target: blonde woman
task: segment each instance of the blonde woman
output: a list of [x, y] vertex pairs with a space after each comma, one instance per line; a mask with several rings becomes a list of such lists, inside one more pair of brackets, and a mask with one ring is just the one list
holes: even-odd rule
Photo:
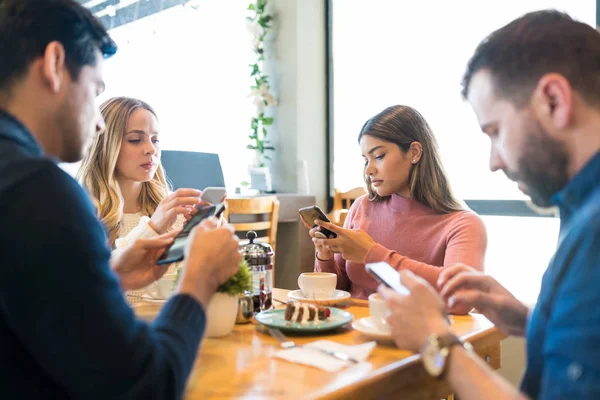
[[[78, 172], [78, 179], [89, 192], [97, 208], [99, 216], [108, 229], [110, 245], [116, 251], [126, 247], [138, 238], [151, 237], [182, 226], [186, 218], [190, 216], [194, 205], [200, 203], [201, 191], [194, 189], [179, 189], [171, 194], [160, 161], [159, 125], [155, 111], [145, 102], [133, 98], [119, 97], [110, 99], [102, 104], [100, 109], [106, 125], [105, 131], [96, 137]], [[171, 266], [168, 272], [174, 272], [177, 266]]]
[[[435, 286], [442, 268], [458, 263], [465, 263], [482, 271], [487, 242], [486, 231], [481, 219], [473, 212], [468, 210], [453, 194], [440, 159], [435, 138], [425, 119], [415, 110], [406, 106], [392, 106], [367, 121], [360, 132], [358, 140], [365, 163], [364, 178], [369, 194], [356, 200], [350, 209], [343, 228], [317, 220], [317, 224], [336, 233], [338, 238], [325, 239], [314, 236], [319, 227], [309, 230], [316, 249], [315, 271], [332, 272], [338, 274], [338, 289], [349, 291], [353, 297], [364, 298], [376, 291], [378, 284], [365, 270], [365, 263], [385, 261], [398, 270], [409, 269]], [[465, 312], [469, 310], [453, 310], [457, 312]]]

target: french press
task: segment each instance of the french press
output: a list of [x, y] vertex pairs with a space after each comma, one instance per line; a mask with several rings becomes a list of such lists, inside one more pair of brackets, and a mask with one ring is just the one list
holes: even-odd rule
[[256, 231], [248, 231], [246, 235], [249, 242], [240, 246], [240, 252], [247, 262], [251, 270], [252, 276], [252, 294], [255, 312], [271, 309], [272, 305], [273, 275], [273, 266], [272, 262], [274, 253], [270, 245], [265, 243], [254, 242], [257, 236]]

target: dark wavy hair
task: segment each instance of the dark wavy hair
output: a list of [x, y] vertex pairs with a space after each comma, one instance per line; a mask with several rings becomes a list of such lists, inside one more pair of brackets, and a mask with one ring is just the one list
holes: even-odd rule
[[[467, 208], [453, 194], [439, 155], [437, 142], [429, 125], [421, 114], [416, 110], [408, 106], [396, 105], [387, 108], [367, 121], [362, 128], [358, 137], [359, 143], [363, 136], [368, 135], [397, 145], [403, 153], [407, 153], [412, 142], [419, 142], [422, 147], [422, 155], [418, 163], [412, 166], [409, 176], [409, 182], [411, 197], [440, 214], [444, 214], [463, 210]], [[368, 192], [369, 201], [380, 201], [384, 199], [373, 190], [370, 179], [365, 172], [364, 177]]]
[[65, 63], [72, 79], [77, 80], [81, 70], [86, 65], [93, 66], [96, 62], [96, 55], [98, 51], [106, 58], [116, 53], [117, 47], [99, 20], [94, 17], [90, 11], [73, 0], [0, 0], [0, 61], [0, 90], [9, 92], [12, 85], [25, 73], [32, 62], [37, 58], [42, 57], [49, 42], [59, 41], [65, 49]]

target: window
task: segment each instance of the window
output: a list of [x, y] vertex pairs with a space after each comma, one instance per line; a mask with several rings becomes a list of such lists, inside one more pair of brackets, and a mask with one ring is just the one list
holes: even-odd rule
[[120, 48], [117, 54], [104, 63], [105, 92], [97, 101], [102, 102], [114, 96], [136, 97], [149, 103], [157, 112], [161, 130], [162, 150], [182, 150], [217, 153], [220, 157], [227, 186], [230, 192], [247, 178], [246, 162], [239, 162], [251, 156], [246, 148], [249, 128], [253, 107], [249, 98], [251, 81], [249, 65], [255, 57], [252, 52], [250, 35], [246, 29], [247, 2], [239, 0], [208, 2], [171, 0], [83, 1], [108, 27], [115, 26], [109, 32]]
[[[489, 33], [525, 13], [539, 9], [554, 8], [568, 12], [572, 17], [594, 26], [596, 14], [596, 1], [543, 0], [498, 2], [470, 0], [458, 2], [424, 1], [399, 2], [384, 0], [373, 0], [367, 4], [357, 0], [330, 0], [331, 71], [333, 80], [330, 92], [332, 99], [330, 140], [333, 146], [333, 169], [331, 186], [344, 190], [362, 185], [362, 161], [357, 141], [359, 131], [366, 120], [388, 106], [398, 104], [410, 105], [420, 111], [432, 127], [440, 146], [441, 155], [455, 193], [474, 206], [491, 201], [500, 206], [519, 204], [527, 198], [501, 172], [493, 173], [488, 170], [489, 141], [481, 132], [474, 114], [460, 94], [460, 82], [467, 62], [479, 42]], [[489, 239], [486, 269], [524, 299], [533, 300], [537, 297], [540, 278], [555, 247], [559, 226], [558, 219], [514, 217], [520, 213], [509, 211], [507, 216], [484, 216]]]

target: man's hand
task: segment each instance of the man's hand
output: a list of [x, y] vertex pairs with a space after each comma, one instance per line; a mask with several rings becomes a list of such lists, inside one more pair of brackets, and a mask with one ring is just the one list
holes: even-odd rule
[[185, 249], [186, 260], [179, 288], [180, 293], [187, 293], [194, 296], [205, 308], [218, 287], [238, 271], [242, 255], [239, 253], [238, 238], [234, 234], [233, 227], [228, 224], [218, 227], [222, 221], [212, 217], [203, 221], [191, 231]]
[[345, 261], [351, 261], [364, 263], [368, 252], [376, 243], [364, 230], [345, 229], [334, 224], [319, 220], [314, 220], [315, 224], [336, 233], [337, 237], [332, 239], [324, 239], [313, 236], [313, 242], [321, 255], [320, 248], [326, 248], [333, 252], [340, 252]]
[[506, 333], [518, 336], [524, 336], [525, 332], [529, 309], [493, 278], [463, 264], [459, 264], [446, 268], [441, 272], [438, 282], [440, 293], [446, 301], [450, 309], [457, 307], [475, 308]]
[[390, 315], [386, 318], [391, 329], [391, 333], [397, 347], [417, 352], [423, 347], [430, 335], [437, 334], [446, 334], [449, 330], [449, 325], [446, 319], [444, 302], [436, 290], [423, 279], [415, 275], [410, 271], [404, 270], [400, 272], [402, 284], [409, 289], [410, 294], [406, 295], [399, 294], [383, 285], [379, 285], [378, 292], [387, 300], [387, 304], [390, 309]]
[[129, 246], [123, 249], [115, 251], [110, 262], [112, 270], [119, 276], [121, 287], [125, 290], [134, 290], [144, 288], [161, 277], [166, 271], [169, 265], [161, 266], [155, 264], [167, 247], [173, 243], [173, 239], [180, 231], [173, 231], [153, 238], [144, 238], [138, 239]]

